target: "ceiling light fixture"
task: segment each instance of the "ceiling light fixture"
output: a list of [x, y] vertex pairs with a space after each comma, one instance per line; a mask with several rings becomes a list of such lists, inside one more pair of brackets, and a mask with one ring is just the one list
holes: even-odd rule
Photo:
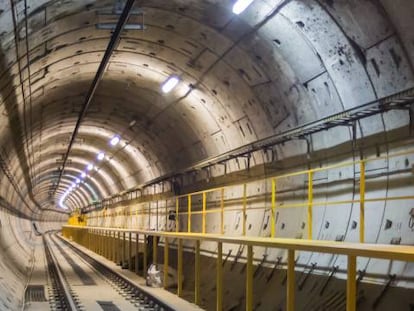
[[88, 164], [87, 169], [89, 171], [91, 171], [93, 168], [94, 167], [93, 164]]
[[120, 139], [120, 136], [116, 135], [110, 140], [110, 142], [111, 146], [115, 146], [119, 143]]
[[85, 178], [86, 177], [86, 173], [84, 172], [82, 172], [81, 177], [81, 178]]
[[178, 84], [179, 80], [178, 76], [172, 75], [163, 83], [161, 88], [163, 93], [168, 93]]
[[76, 178], [75, 182], [76, 180], [76, 184], [79, 184], [80, 183], [80, 179], [78, 178]]
[[242, 13], [254, 0], [237, 0], [234, 4], [232, 10], [234, 14], [238, 15]]
[[105, 153], [104, 152], [100, 152], [97, 156], [97, 158], [100, 162], [101, 161], [104, 159], [105, 155]]

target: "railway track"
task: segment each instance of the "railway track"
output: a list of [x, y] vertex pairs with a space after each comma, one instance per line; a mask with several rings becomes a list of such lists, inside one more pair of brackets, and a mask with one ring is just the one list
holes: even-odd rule
[[50, 310], [55, 310], [84, 311], [82, 310], [92, 311], [96, 310], [111, 311], [137, 310], [144, 311], [168, 311], [175, 310], [150, 295], [125, 277], [110, 269], [92, 257], [76, 248], [55, 233], [48, 233], [43, 235], [43, 240], [45, 249], [51, 287], [49, 294]]

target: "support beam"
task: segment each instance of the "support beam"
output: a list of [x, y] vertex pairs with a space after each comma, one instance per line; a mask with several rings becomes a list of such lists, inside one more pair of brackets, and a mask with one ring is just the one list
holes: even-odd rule
[[290, 249], [288, 251], [288, 257], [287, 278], [287, 308], [286, 306], [287, 311], [295, 311], [295, 251]]
[[200, 266], [200, 240], [196, 240], [195, 251], [195, 290], [194, 288], [195, 296], [195, 303], [196, 305], [200, 305], [201, 301], [200, 292], [200, 281], [201, 277], [200, 275], [201, 271]]
[[223, 310], [223, 274], [222, 253], [222, 243], [218, 241], [217, 245], [218, 245], [217, 253], [216, 274], [217, 272], [216, 281], [216, 310]]
[[359, 229], [360, 229], [359, 233], [360, 243], [364, 243], [365, 239], [365, 163], [362, 159], [360, 162], [360, 222]]
[[352, 255], [348, 255], [347, 270], [347, 296], [346, 311], [355, 311], [356, 309], [356, 256]]
[[252, 245], [248, 245], [247, 250], [247, 255], [246, 282], [246, 305], [245, 310], [248, 311], [253, 311], [253, 247]]

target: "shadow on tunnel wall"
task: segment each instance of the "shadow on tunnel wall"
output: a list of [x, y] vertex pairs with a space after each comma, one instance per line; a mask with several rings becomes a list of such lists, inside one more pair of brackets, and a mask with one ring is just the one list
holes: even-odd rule
[[[26, 185], [26, 196], [28, 195], [31, 201], [41, 210], [40, 206], [38, 205], [33, 196], [31, 179], [29, 173], [30, 172], [28, 160], [24, 151], [24, 147], [23, 143], [25, 135], [24, 135], [22, 127], [23, 124], [19, 112], [17, 95], [13, 83], [13, 76], [9, 67], [6, 62], [6, 58], [3, 50], [0, 48], [0, 80], [7, 81], [3, 88], [0, 89], [0, 96], [2, 97], [10, 127], [11, 135], [11, 140], [12, 146], [2, 146], [0, 146], [0, 151], [2, 154], [4, 149], [10, 150], [13, 146], [14, 151], [18, 158], [19, 165], [23, 173], [23, 177]], [[22, 200], [26, 207], [30, 210], [31, 214], [30, 216], [35, 216], [38, 212], [25, 203], [25, 197], [21, 197]], [[26, 113], [24, 105], [23, 107], [23, 113]], [[0, 133], [0, 135], [4, 135], [4, 133]], [[13, 174], [16, 172], [10, 172]], [[7, 138], [6, 142], [8, 142]]]

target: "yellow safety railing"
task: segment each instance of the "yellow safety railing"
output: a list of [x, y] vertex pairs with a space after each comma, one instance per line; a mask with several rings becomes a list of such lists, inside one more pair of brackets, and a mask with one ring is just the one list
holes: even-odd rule
[[[176, 232], [183, 232], [194, 233], [194, 219], [201, 216], [201, 229], [198, 233], [207, 233], [207, 216], [213, 214], [219, 214], [219, 229], [216, 233], [224, 234], [225, 214], [231, 212], [241, 212], [241, 235], [246, 236], [247, 230], [246, 225], [248, 212], [256, 210], [270, 210], [270, 237], [277, 237], [276, 222], [278, 209], [293, 208], [306, 208], [307, 218], [306, 224], [307, 228], [307, 239], [314, 238], [313, 225], [315, 220], [313, 216], [314, 208], [318, 206], [348, 205], [355, 204], [359, 205], [359, 242], [365, 242], [365, 203], [401, 200], [414, 200], [414, 196], [366, 197], [368, 178], [376, 178], [366, 174], [366, 165], [371, 162], [387, 160], [394, 157], [412, 155], [414, 151], [410, 151], [379, 157], [341, 163], [329, 166], [294, 172], [251, 181], [245, 183], [219, 187], [181, 195], [168, 199], [143, 203], [148, 204], [148, 208], [142, 208], [137, 204], [131, 207], [126, 206], [126, 210], [120, 211], [118, 207], [115, 211], [108, 211], [105, 217], [128, 216], [140, 216], [149, 218], [155, 215], [165, 218], [165, 222], [167, 222], [169, 211], [174, 210], [176, 219]], [[352, 168], [359, 176], [359, 199], [339, 200], [318, 199], [322, 196], [329, 194], [329, 190], [322, 192], [316, 191], [322, 186], [329, 185], [329, 181], [321, 182], [315, 180], [315, 175], [323, 172], [346, 167]], [[265, 182], [271, 190], [263, 193], [261, 198], [247, 194], [256, 182]], [[291, 199], [286, 193], [304, 190], [302, 203]], [[299, 176], [303, 178], [290, 188], [284, 185], [294, 178]], [[238, 186], [240, 195], [232, 198], [228, 198], [228, 193], [233, 192]], [[94, 216], [90, 215], [90, 219], [102, 217], [102, 213]], [[150, 229], [138, 224], [137, 229]], [[182, 226], [181, 222], [187, 221], [186, 227]], [[158, 203], [163, 204], [163, 208], [158, 208]], [[260, 199], [260, 205], [253, 205]], [[354, 189], [350, 186], [352, 194]], [[348, 179], [342, 179], [344, 183]], [[298, 186], [301, 181], [302, 185]]]
[[79, 226], [86, 226], [87, 224], [87, 219], [86, 215], [84, 215], [80, 214], [77, 210], [77, 212], [72, 213], [68, 220], [68, 224], [70, 225]]
[[[147, 237], [153, 237], [153, 245], [157, 245], [157, 238], [164, 238], [164, 276], [163, 285], [167, 287], [170, 242], [174, 240], [177, 251], [177, 268], [178, 274], [177, 293], [180, 297], [183, 292], [183, 240], [195, 242], [194, 302], [200, 304], [200, 243], [208, 241], [217, 243], [216, 284], [216, 310], [223, 310], [223, 244], [227, 243], [247, 246], [246, 279], [246, 311], [253, 311], [253, 272], [254, 260], [253, 253], [254, 247], [278, 248], [287, 250], [286, 276], [287, 274], [286, 307], [288, 311], [295, 311], [295, 256], [297, 251], [305, 251], [343, 255], [347, 256], [348, 261], [347, 266], [346, 311], [356, 311], [356, 257], [365, 257], [414, 262], [414, 246], [367, 244], [339, 242], [255, 237], [225, 236], [217, 234], [162, 232], [94, 227], [64, 226], [62, 232], [65, 237], [78, 243], [107, 258], [116, 262], [133, 261], [133, 255], [136, 261], [134, 269], [138, 274], [138, 254], [141, 250], [144, 254], [143, 275], [147, 268]], [[153, 254], [154, 262], [158, 261], [157, 247], [153, 247]], [[128, 265], [131, 270], [132, 265]]]

